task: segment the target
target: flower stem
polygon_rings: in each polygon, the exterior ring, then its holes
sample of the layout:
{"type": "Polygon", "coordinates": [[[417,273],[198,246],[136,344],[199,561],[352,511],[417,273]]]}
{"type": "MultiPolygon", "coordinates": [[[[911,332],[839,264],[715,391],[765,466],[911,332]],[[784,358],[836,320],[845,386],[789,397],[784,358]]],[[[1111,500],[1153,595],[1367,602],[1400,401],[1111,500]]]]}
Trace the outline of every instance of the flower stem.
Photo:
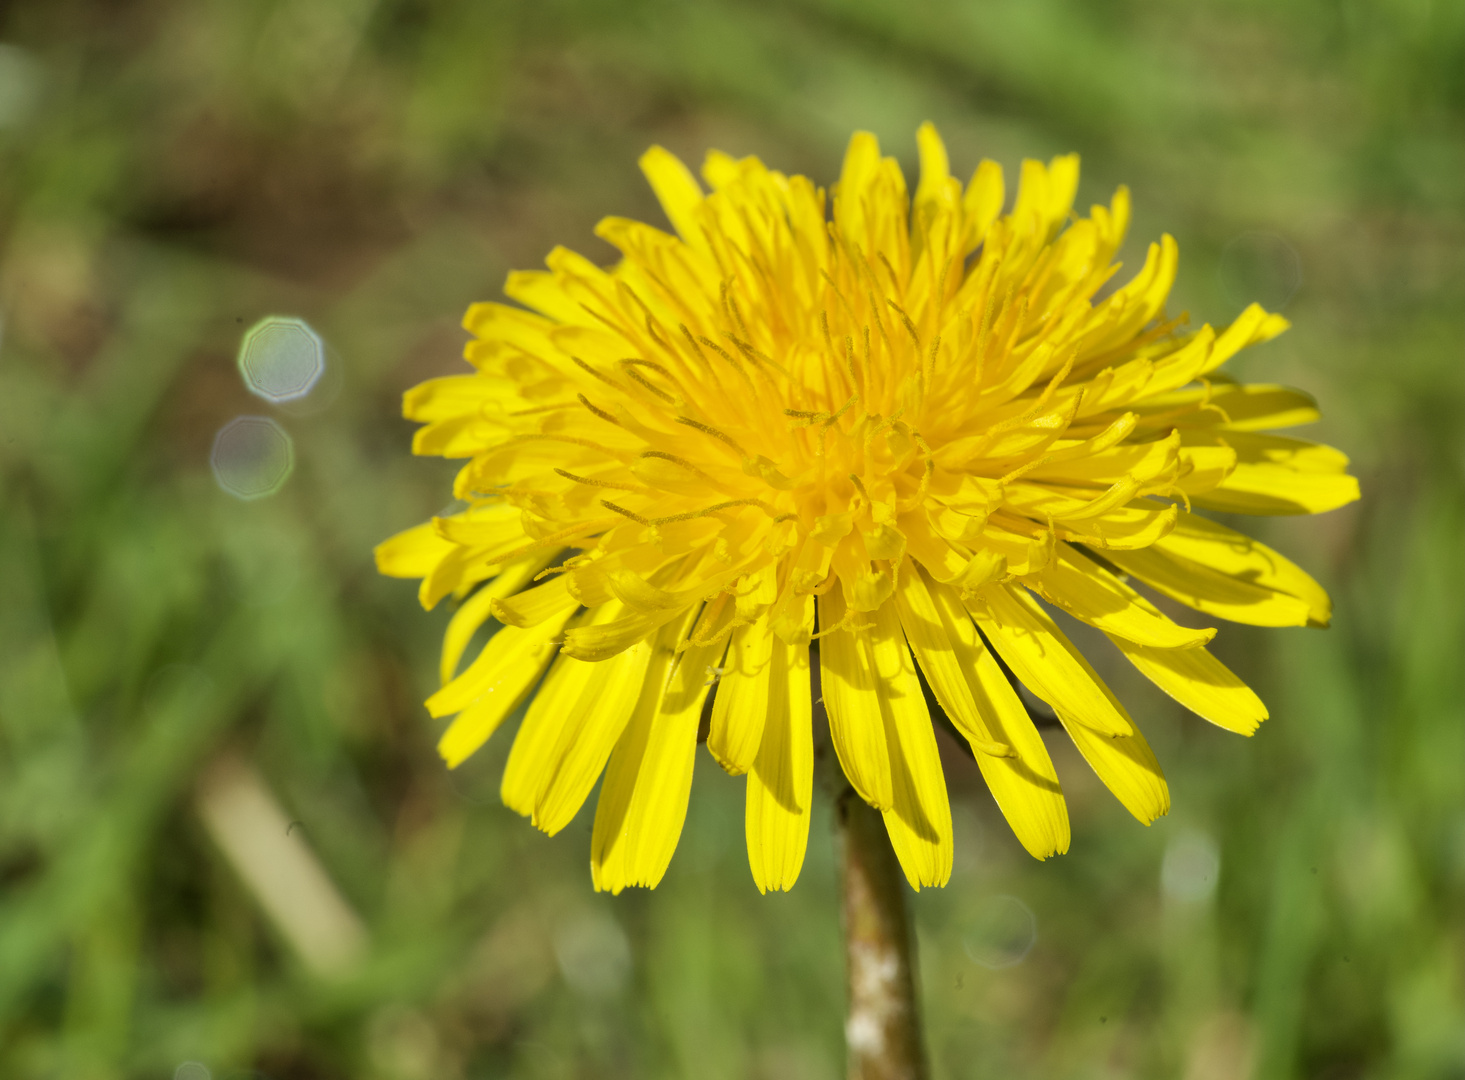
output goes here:
{"type": "Polygon", "coordinates": [[[836,815],[843,867],[842,896],[847,968],[848,1006],[846,1029],[849,1080],[924,1080],[928,1075],[923,1048],[920,1016],[915,990],[912,932],[905,904],[906,883],[890,843],[882,817],[846,786],[836,799],[836,815]]]}

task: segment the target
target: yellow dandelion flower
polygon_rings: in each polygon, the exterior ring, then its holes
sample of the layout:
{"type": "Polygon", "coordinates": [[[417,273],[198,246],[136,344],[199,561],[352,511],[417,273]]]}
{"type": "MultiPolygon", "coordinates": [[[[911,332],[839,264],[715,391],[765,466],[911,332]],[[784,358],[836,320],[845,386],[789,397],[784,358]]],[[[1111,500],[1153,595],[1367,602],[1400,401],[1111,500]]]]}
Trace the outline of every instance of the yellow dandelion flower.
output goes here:
{"type": "Polygon", "coordinates": [[[476,303],[465,316],[471,374],[429,380],[405,395],[417,453],[467,459],[454,488],[466,508],[404,532],[377,549],[382,573],[420,578],[424,606],[456,597],[430,714],[454,717],[439,746],[450,767],[470,756],[521,703],[530,700],[501,781],[504,801],[549,834],[567,826],[603,773],[590,864],[597,889],[658,884],[683,828],[704,701],[716,686],[706,745],[729,774],[746,774],[746,838],[753,876],[760,890],[792,887],[805,856],[812,792],[812,641],[836,755],[855,791],[881,813],[911,885],[943,885],[951,872],[953,823],[922,677],[969,744],[995,799],[1023,846],[1039,859],[1067,849],[1070,823],[1051,759],[1002,666],[1049,704],[1094,772],[1142,823],[1166,813],[1170,799],[1159,764],[1128,714],[1038,599],[1104,632],[1140,671],[1186,707],[1222,728],[1249,735],[1268,714],[1258,697],[1204,648],[1215,632],[1178,626],[1131,585],[1131,579],[1210,616],[1264,626],[1326,625],[1330,600],[1310,576],[1273,550],[1194,511],[1284,515],[1327,511],[1358,497],[1342,453],[1268,431],[1317,419],[1314,400],[1284,386],[1238,384],[1217,371],[1236,352],[1282,333],[1288,322],[1253,305],[1221,332],[1166,315],[1178,246],[1164,235],[1133,279],[1100,300],[1130,218],[1128,191],[1076,219],[1077,156],[1024,162],[1010,213],[1000,166],[985,160],[963,189],[932,126],[919,130],[920,180],[914,194],[871,134],[854,135],[831,199],[808,179],[712,151],[698,179],[668,151],[653,147],[640,162],[676,233],[613,217],[596,228],[624,257],[610,270],[558,247],[543,271],[511,273],[504,291],[522,306],[476,303]],[[461,672],[467,642],[489,617],[503,626],[461,672]]]}

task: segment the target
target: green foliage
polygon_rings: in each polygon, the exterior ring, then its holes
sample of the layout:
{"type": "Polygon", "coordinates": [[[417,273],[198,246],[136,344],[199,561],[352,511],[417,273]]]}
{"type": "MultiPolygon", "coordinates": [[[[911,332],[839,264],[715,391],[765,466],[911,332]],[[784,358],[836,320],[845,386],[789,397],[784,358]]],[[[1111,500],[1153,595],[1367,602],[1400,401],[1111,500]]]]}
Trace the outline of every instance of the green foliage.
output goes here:
{"type": "Polygon", "coordinates": [[[694,161],[711,145],[832,180],[849,131],[865,126],[911,163],[917,123],[935,119],[958,167],[1080,150],[1089,201],[1128,181],[1137,195],[1129,262],[1163,229],[1184,253],[1176,306],[1221,323],[1280,278],[1246,251],[1295,251],[1303,280],[1286,309],[1294,331],[1244,360],[1243,375],[1315,390],[1327,417],[1318,434],[1354,455],[1365,500],[1325,518],[1263,522],[1268,539],[1318,574],[1337,602],[1331,631],[1223,630],[1218,650],[1263,692],[1273,716],[1251,741],[1206,728],[1111,664],[1102,667],[1150,734],[1176,796],[1172,816],[1144,830],[1054,741],[1075,824],[1072,853],[1039,865],[1021,852],[954,743],[946,763],[957,812],[957,871],[949,888],[915,897],[930,1043],[937,1077],[1464,1077],[1465,842],[1462,701],[1461,252],[1465,17],[1458,3],[1016,0],[722,0],[596,4],[583,0],[142,0],[126,5],[56,0],[5,8],[0,54],[0,295],[0,1076],[162,1078],[192,1060],[219,1078],[837,1077],[841,1071],[842,974],[828,818],[816,818],[805,875],[791,896],[759,897],[744,863],[740,783],[700,760],[687,829],[667,880],[655,893],[595,896],[586,873],[590,813],[548,840],[496,804],[507,734],[453,775],[441,768],[426,710],[445,612],[421,612],[409,585],[375,576],[371,545],[440,508],[450,485],[443,464],[411,459],[398,395],[420,378],[456,370],[460,311],[559,243],[608,259],[590,226],[609,212],[659,219],[634,160],[654,140],[694,161]],[[201,812],[220,761],[248,760],[366,933],[355,965],[319,975],[211,837],[201,812]],[[303,403],[274,405],[248,395],[233,360],[243,331],[270,312],[305,317],[330,345],[328,377],[303,403]],[[295,470],[277,495],[243,503],[218,488],[209,469],[214,434],[234,416],[269,415],[294,439],[295,470]]]}

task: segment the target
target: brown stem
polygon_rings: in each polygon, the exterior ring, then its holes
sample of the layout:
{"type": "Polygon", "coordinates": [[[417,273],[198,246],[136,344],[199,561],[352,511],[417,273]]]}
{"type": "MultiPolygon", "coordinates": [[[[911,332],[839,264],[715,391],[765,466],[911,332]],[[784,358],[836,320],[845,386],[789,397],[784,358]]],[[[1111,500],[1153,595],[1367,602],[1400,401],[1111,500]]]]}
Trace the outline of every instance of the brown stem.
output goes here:
{"type": "Polygon", "coordinates": [[[912,933],[905,905],[906,882],[893,851],[881,816],[846,785],[835,801],[843,869],[843,914],[847,962],[848,1010],[846,1029],[849,1080],[925,1080],[928,1074],[923,1049],[920,1016],[915,995],[912,933]]]}

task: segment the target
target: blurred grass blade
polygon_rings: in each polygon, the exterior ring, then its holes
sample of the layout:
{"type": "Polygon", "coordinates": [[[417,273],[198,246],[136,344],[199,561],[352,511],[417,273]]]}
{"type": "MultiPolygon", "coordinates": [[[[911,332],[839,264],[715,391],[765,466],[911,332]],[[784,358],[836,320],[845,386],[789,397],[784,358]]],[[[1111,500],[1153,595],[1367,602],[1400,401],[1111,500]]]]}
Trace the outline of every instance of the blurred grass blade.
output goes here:
{"type": "Polygon", "coordinates": [[[224,756],[205,772],[194,799],[204,824],[236,872],[283,937],[309,969],[317,975],[336,975],[350,968],[366,949],[366,934],[359,916],[349,907],[305,840],[303,823],[291,821],[257,772],[240,758],[224,756]]]}

